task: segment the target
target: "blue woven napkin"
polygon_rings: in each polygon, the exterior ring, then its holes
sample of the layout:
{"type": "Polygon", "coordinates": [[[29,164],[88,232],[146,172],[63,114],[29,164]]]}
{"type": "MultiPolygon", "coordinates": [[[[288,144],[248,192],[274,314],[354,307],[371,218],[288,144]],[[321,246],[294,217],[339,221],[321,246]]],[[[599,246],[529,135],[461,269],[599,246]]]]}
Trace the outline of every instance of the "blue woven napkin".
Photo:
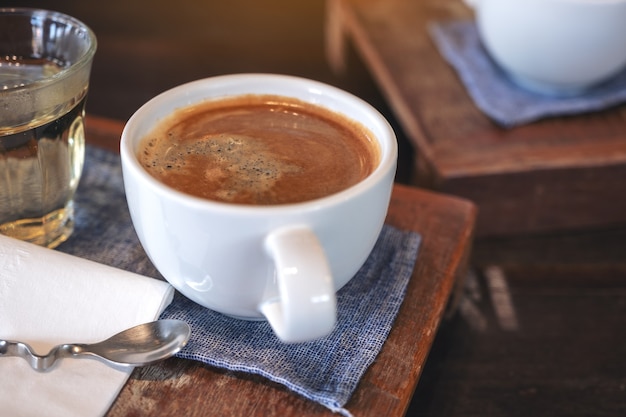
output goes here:
{"type": "MultiPolygon", "coordinates": [[[[192,335],[188,345],[176,356],[203,362],[212,366],[261,375],[285,386],[299,394],[346,416],[351,415],[344,407],[364,373],[378,354],[387,337],[402,301],[414,266],[421,240],[420,235],[385,225],[374,250],[360,271],[338,294],[338,323],[333,333],[322,340],[298,344],[284,344],[278,340],[266,322],[237,320],[201,307],[178,293],[161,317],[182,319],[191,325],[192,335]]],[[[62,251],[145,275],[162,279],[143,251],[132,226],[124,194],[119,155],[88,146],[84,173],[76,196],[76,226],[73,236],[58,248],[62,251]]]]}
{"type": "Polygon", "coordinates": [[[438,22],[428,25],[429,32],[444,59],[455,69],[477,107],[500,125],[507,128],[531,122],[552,116],[569,115],[601,110],[626,101],[626,69],[608,81],[593,88],[579,96],[558,98],[539,94],[524,89],[516,85],[489,56],[480,40],[474,20],[463,20],[461,21],[438,22]]]}

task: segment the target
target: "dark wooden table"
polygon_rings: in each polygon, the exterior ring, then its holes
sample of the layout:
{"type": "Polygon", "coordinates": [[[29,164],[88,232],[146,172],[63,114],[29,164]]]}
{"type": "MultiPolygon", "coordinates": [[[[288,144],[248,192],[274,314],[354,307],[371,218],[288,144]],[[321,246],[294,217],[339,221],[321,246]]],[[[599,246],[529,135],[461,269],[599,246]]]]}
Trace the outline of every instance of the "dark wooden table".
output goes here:
{"type": "Polygon", "coordinates": [[[479,207],[471,274],[467,278],[457,315],[443,326],[437,337],[407,416],[568,416],[573,415],[626,416],[626,286],[626,130],[626,105],[591,114],[548,119],[509,130],[501,129],[476,108],[453,70],[442,58],[425,30],[428,22],[472,18],[472,14],[461,0],[328,0],[326,22],[327,59],[337,73],[346,78],[366,67],[391,108],[392,117],[413,147],[414,156],[410,183],[469,198],[479,207]]]}
{"type": "MultiPolygon", "coordinates": [[[[446,307],[455,301],[451,295],[462,281],[467,270],[476,211],[474,205],[468,201],[435,193],[397,185],[393,192],[387,223],[403,229],[419,232],[422,236],[422,243],[413,275],[407,289],[406,297],[389,337],[377,359],[364,376],[347,407],[356,416],[403,416],[408,407],[446,307]]],[[[240,416],[294,416],[333,415],[328,410],[260,377],[228,372],[186,360],[170,359],[164,363],[135,370],[108,415],[113,416],[150,416],[154,415],[191,416],[221,415],[240,416]]],[[[87,141],[113,150],[118,146],[122,123],[91,116],[87,121],[87,141]]]]}
{"type": "Polygon", "coordinates": [[[473,15],[461,0],[328,0],[327,40],[330,63],[339,71],[345,70],[346,39],[351,41],[376,80],[415,150],[415,168],[412,183],[470,199],[478,205],[477,237],[538,234],[556,231],[626,226],[626,194],[623,187],[626,174],[626,105],[604,111],[572,117],[558,117],[507,130],[498,127],[475,106],[453,68],[442,58],[427,31],[427,24],[436,21],[470,19],[473,15]]]}
{"type": "MultiPolygon", "coordinates": [[[[599,230],[558,231],[510,237],[485,237],[475,240],[470,272],[455,315],[442,320],[427,357],[406,415],[425,417],[528,417],[583,416],[624,417],[626,411],[626,230],[609,225],[599,230]]],[[[308,77],[334,84],[364,98],[386,115],[396,130],[400,143],[399,182],[412,182],[415,148],[379,80],[355,42],[345,42],[346,72],[337,74],[328,68],[324,45],[326,4],[319,0],[233,0],[226,2],[199,0],[148,0],[89,2],[70,0],[5,0],[3,4],[59,9],[85,21],[95,30],[99,41],[91,83],[88,112],[116,120],[126,120],[141,104],[160,92],[175,85],[210,75],[241,72],[278,72],[308,77]]],[[[189,362],[167,364],[162,368],[152,368],[144,374],[137,373],[121,394],[141,409],[137,414],[116,404],[110,413],[127,416],[158,413],[159,406],[169,407],[167,398],[187,396],[193,380],[206,377],[226,387],[257,386],[257,380],[211,370],[189,362]],[[152,388],[167,387],[165,391],[152,388]]],[[[441,93],[440,103],[450,107],[435,106],[425,109],[432,126],[439,116],[439,129],[453,130],[466,131],[471,128],[450,115],[457,99],[460,112],[469,112],[477,130],[489,122],[479,113],[465,107],[469,99],[460,88],[450,92],[442,82],[458,82],[451,70],[443,65],[430,40],[421,35],[417,24],[412,42],[432,55],[432,60],[406,56],[411,61],[419,60],[425,75],[431,66],[443,72],[431,81],[428,100],[441,93]]],[[[271,410],[300,409],[302,402],[295,399],[278,386],[262,383],[253,397],[248,388],[242,390],[245,412],[261,416],[265,410],[260,404],[267,393],[275,402],[271,410]]],[[[395,13],[399,24],[416,8],[435,17],[470,16],[461,0],[418,0],[395,13]]],[[[211,390],[206,390],[206,399],[200,392],[187,398],[189,409],[205,408],[195,415],[238,415],[223,408],[229,405],[241,406],[236,394],[218,398],[223,404],[212,411],[211,390]]],[[[602,137],[615,130],[620,120],[599,114],[587,116],[602,137]]],[[[115,130],[121,128],[119,122],[89,119],[90,140],[115,130]]],[[[389,10],[398,0],[368,1],[383,26],[389,27],[389,10]]],[[[556,130],[567,119],[546,122],[556,130]]],[[[417,76],[412,81],[421,85],[430,81],[417,76]]],[[[398,388],[408,393],[412,382],[398,388]]],[[[568,206],[556,215],[569,216],[568,206]]],[[[427,213],[437,209],[435,205],[423,208],[427,213]]],[[[109,139],[107,144],[116,150],[117,144],[109,139]]],[[[566,136],[577,135],[566,127],[566,136]]],[[[412,330],[418,337],[421,330],[416,327],[412,330]]],[[[385,348],[396,352],[395,344],[385,348]]],[[[612,183],[625,181],[616,176],[612,183]]],[[[392,395],[383,404],[395,401],[392,395]]],[[[390,43],[389,50],[400,47],[390,43]]]]}

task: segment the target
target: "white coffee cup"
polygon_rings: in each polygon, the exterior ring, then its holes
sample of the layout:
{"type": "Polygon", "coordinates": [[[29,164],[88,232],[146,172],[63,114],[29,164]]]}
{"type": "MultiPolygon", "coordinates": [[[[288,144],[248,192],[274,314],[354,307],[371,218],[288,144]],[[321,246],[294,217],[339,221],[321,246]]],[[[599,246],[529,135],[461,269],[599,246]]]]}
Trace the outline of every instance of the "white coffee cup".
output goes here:
{"type": "Polygon", "coordinates": [[[331,332],[336,322],[336,292],[354,276],[371,252],[385,220],[397,165],[397,144],[393,130],[381,114],[362,100],[337,88],[315,81],[290,76],[263,74],[235,74],[204,79],[179,86],[163,93],[146,103],[130,118],[123,131],[120,148],[125,189],[133,224],[140,240],[150,259],[166,280],[185,296],[205,307],[236,318],[256,320],[267,319],[278,337],[285,342],[299,342],[317,339],[331,332]],[[184,194],[159,182],[140,166],[137,157],[139,142],[162,119],[178,109],[208,100],[245,94],[270,94],[291,97],[325,107],[360,123],[372,132],[380,146],[381,156],[377,167],[369,176],[354,186],[333,195],[302,203],[268,206],[250,206],[216,202],[184,194]]]}
{"type": "Polygon", "coordinates": [[[583,93],[589,88],[615,75],[626,66],[626,0],[466,0],[475,10],[477,25],[482,42],[490,55],[511,77],[519,85],[533,91],[550,95],[565,96],[583,93]]]}

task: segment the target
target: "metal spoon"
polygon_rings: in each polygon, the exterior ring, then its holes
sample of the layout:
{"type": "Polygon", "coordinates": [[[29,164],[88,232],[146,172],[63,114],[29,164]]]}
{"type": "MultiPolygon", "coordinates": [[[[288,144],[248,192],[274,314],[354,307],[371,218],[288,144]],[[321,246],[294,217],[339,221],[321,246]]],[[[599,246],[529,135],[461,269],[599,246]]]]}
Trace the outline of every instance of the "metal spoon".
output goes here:
{"type": "Polygon", "coordinates": [[[122,367],[147,365],[167,358],[175,354],[186,345],[191,333],[189,325],[181,320],[158,320],[133,327],[123,331],[103,341],[92,344],[64,344],[56,346],[46,355],[41,356],[36,354],[28,344],[20,342],[0,340],[0,357],[17,356],[24,358],[35,370],[42,372],[49,370],[55,363],[57,359],[88,357],[94,358],[114,367],[122,367]]]}

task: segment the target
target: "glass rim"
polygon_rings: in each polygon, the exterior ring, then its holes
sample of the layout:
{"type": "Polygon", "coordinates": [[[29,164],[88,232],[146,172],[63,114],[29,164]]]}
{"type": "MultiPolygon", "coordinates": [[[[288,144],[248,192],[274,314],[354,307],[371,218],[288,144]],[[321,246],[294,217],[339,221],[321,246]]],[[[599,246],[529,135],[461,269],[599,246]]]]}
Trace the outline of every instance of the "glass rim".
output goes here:
{"type": "Polygon", "coordinates": [[[91,62],[95,54],[97,47],[97,39],[95,34],[91,28],[82,21],[74,17],[61,12],[40,8],[16,7],[0,7],[0,15],[27,16],[37,16],[71,25],[82,30],[86,33],[89,44],[87,50],[82,54],[78,60],[63,68],[58,72],[48,77],[34,81],[34,82],[0,91],[14,91],[26,88],[33,88],[33,86],[44,85],[50,84],[64,78],[69,74],[73,73],[91,62]]]}

